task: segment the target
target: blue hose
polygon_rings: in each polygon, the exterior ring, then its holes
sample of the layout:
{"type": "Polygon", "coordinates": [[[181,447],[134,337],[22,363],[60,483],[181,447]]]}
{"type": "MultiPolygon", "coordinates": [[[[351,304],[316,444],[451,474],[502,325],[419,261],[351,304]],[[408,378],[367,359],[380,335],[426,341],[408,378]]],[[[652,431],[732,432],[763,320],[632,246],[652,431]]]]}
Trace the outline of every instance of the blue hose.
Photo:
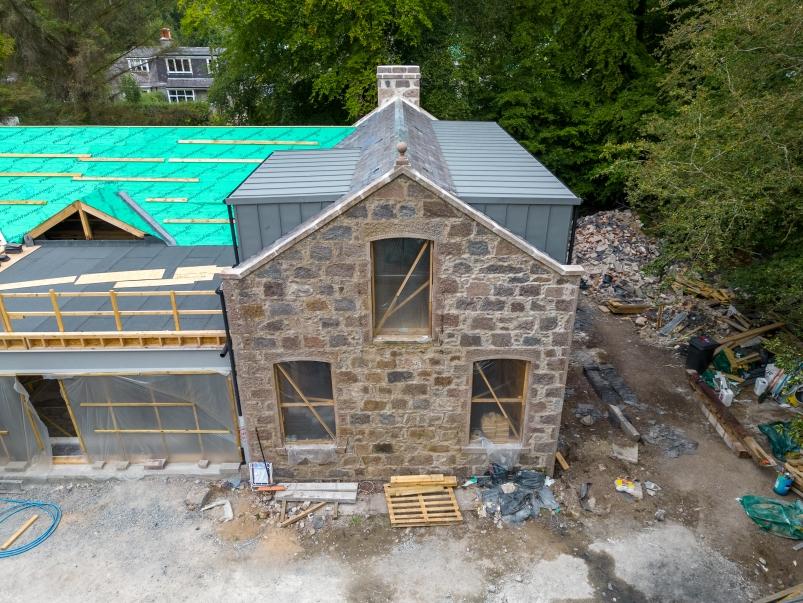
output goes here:
{"type": "Polygon", "coordinates": [[[62,514],[60,507],[56,504],[38,501],[31,501],[0,498],[0,503],[7,503],[12,505],[10,508],[0,509],[0,525],[11,517],[23,511],[30,509],[42,511],[50,515],[52,522],[46,531],[35,539],[25,544],[4,551],[0,551],[0,558],[5,558],[15,556],[28,551],[36,547],[46,540],[56,529],[60,521],[62,514]]]}

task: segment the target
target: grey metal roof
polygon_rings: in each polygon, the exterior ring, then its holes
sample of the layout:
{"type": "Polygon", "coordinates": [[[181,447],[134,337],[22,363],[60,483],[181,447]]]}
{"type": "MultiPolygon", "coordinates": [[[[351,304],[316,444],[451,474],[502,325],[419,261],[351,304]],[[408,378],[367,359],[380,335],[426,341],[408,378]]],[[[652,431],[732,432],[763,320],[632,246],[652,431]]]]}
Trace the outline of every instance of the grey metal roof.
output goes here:
{"type": "MultiPolygon", "coordinates": [[[[130,271],[161,268],[165,270],[162,278],[172,278],[177,268],[197,266],[231,266],[235,260],[231,246],[168,247],[159,243],[87,241],[58,242],[47,242],[27,256],[0,271],[0,285],[18,282],[95,273],[130,271]]],[[[48,292],[51,288],[58,292],[73,292],[108,291],[114,286],[113,282],[89,284],[47,284],[4,291],[0,293],[48,292]]],[[[69,317],[64,317],[65,331],[115,331],[115,326],[112,317],[69,317]]],[[[174,330],[171,316],[136,316],[123,318],[124,330],[174,330]]],[[[119,299],[120,310],[164,310],[170,307],[167,297],[125,297],[119,299]]],[[[108,297],[77,297],[60,300],[61,311],[82,310],[111,310],[108,297]]],[[[48,298],[11,298],[4,299],[8,311],[51,311],[52,307],[48,298]]],[[[50,317],[32,317],[14,321],[13,326],[16,332],[57,331],[55,319],[50,317]]],[[[125,288],[120,291],[199,290],[215,290],[220,279],[212,279],[190,283],[151,287],[125,288]]],[[[222,316],[182,316],[181,327],[187,330],[223,329],[222,316]]],[[[177,297],[178,309],[220,309],[218,297],[211,296],[177,297]]]]}
{"type": "Polygon", "coordinates": [[[355,169],[361,154],[359,149],[335,149],[326,150],[304,151],[278,151],[271,154],[231,195],[226,201],[230,204],[250,203],[315,202],[332,202],[349,191],[355,169]]]}
{"type": "Polygon", "coordinates": [[[579,204],[580,200],[558,179],[498,125],[493,122],[433,121],[432,127],[439,143],[458,196],[468,203],[524,203],[533,204],[544,203],[579,204]]]}

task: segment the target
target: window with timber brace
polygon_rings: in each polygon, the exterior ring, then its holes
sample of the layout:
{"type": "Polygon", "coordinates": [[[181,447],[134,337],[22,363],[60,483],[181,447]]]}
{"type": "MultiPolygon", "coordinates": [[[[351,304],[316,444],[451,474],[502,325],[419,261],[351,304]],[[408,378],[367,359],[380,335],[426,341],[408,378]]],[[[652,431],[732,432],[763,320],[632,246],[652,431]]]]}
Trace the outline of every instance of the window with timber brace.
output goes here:
{"type": "Polygon", "coordinates": [[[495,359],[475,362],[473,368],[470,422],[471,440],[476,441],[482,436],[496,443],[519,442],[521,438],[526,396],[528,363],[522,360],[510,359],[495,359]]]}
{"type": "Polygon", "coordinates": [[[432,241],[412,238],[394,238],[374,241],[372,245],[373,273],[373,331],[375,336],[429,336],[431,332],[432,241]]]}
{"type": "Polygon", "coordinates": [[[335,412],[331,375],[331,365],[325,362],[307,361],[278,362],[275,366],[275,376],[278,401],[280,409],[283,437],[286,442],[305,441],[322,441],[327,442],[335,440],[336,434],[335,412]]]}

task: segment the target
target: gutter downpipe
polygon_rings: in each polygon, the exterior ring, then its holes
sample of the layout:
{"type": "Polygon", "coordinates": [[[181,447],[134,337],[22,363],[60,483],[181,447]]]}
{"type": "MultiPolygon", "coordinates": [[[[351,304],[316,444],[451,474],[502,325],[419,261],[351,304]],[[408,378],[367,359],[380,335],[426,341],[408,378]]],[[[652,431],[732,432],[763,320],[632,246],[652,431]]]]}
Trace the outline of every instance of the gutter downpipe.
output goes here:
{"type": "Polygon", "coordinates": [[[580,212],[578,211],[579,205],[574,205],[572,211],[572,215],[570,236],[568,249],[567,252],[567,264],[572,264],[576,233],[577,223],[577,214],[580,212]]]}
{"type": "MultiPolygon", "coordinates": [[[[235,260],[234,267],[236,267],[240,262],[236,233],[233,210],[231,205],[227,204],[227,209],[228,213],[231,236],[234,255],[235,260]]],[[[225,309],[224,311],[224,319],[225,317],[225,309]]]]}
{"type": "Polygon", "coordinates": [[[241,444],[245,462],[250,462],[250,456],[246,438],[247,432],[245,428],[245,423],[243,415],[235,361],[225,299],[221,285],[214,292],[219,296],[223,319],[226,338],[226,343],[220,355],[221,358],[227,355],[229,356],[233,389],[238,418],[238,423],[237,427],[240,431],[241,444]]]}

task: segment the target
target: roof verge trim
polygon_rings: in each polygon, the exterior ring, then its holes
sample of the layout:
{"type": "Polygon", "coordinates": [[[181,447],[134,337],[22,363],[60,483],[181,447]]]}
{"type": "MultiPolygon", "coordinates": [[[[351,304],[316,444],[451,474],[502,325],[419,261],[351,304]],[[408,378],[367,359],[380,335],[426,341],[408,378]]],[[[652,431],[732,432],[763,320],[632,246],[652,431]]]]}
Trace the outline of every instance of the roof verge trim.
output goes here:
{"type": "Polygon", "coordinates": [[[562,276],[578,276],[584,273],[583,267],[578,265],[564,265],[511,232],[480,211],[475,209],[411,168],[404,166],[391,170],[362,189],[331,205],[305,223],[301,224],[258,254],[236,266],[221,272],[220,278],[230,280],[238,280],[248,275],[344,213],[379,189],[403,175],[407,176],[474,220],[526,253],[552,271],[562,276]]]}

